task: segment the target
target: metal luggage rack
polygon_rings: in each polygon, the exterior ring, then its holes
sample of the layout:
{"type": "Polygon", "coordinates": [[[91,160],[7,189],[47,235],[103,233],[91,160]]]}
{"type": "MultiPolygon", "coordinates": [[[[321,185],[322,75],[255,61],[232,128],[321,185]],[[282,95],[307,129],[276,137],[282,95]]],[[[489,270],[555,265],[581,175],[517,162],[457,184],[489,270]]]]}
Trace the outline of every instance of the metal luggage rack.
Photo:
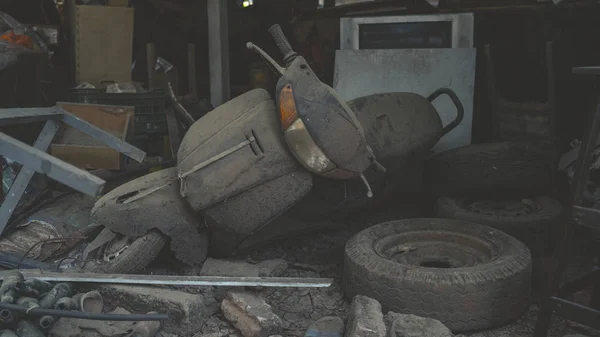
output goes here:
{"type": "Polygon", "coordinates": [[[541,302],[540,309],[534,332],[534,337],[546,337],[549,329],[552,315],[558,315],[564,318],[600,330],[600,269],[594,271],[577,280],[562,286],[561,283],[569,256],[569,245],[571,241],[574,227],[578,225],[589,227],[600,230],[600,210],[584,207],[583,202],[583,196],[593,160],[593,154],[600,132],[600,67],[578,67],[573,69],[573,74],[590,75],[594,76],[599,99],[594,113],[589,115],[588,124],[589,126],[585,133],[576,164],[575,175],[572,188],[572,201],[570,217],[565,223],[563,229],[563,236],[558,246],[554,261],[555,265],[554,273],[550,275],[547,292],[541,302]],[[565,298],[588,287],[593,287],[589,307],[579,304],[565,298]]]}
{"type": "Polygon", "coordinates": [[[105,181],[88,172],[54,157],[46,152],[57,132],[62,122],[89,135],[105,145],[110,147],[139,162],[145,159],[146,153],[59,107],[50,107],[48,108],[22,108],[0,109],[0,126],[38,122],[46,122],[33,146],[24,143],[0,132],[0,155],[11,159],[22,165],[21,169],[0,206],[0,234],[3,232],[29,183],[35,172],[43,174],[84,194],[97,197],[104,189],[105,181]]]}

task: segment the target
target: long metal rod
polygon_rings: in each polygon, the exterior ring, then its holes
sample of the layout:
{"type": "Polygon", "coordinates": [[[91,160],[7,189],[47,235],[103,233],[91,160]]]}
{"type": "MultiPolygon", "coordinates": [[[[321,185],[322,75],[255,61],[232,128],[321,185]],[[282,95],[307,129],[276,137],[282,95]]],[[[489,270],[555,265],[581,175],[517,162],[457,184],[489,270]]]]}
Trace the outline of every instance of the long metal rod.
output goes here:
{"type": "MultiPolygon", "coordinates": [[[[292,278],[270,277],[231,277],[209,276],[182,276],[160,275],[140,275],[118,274],[80,273],[67,273],[47,272],[38,270],[26,269],[20,271],[25,278],[34,278],[45,281],[54,282],[67,282],[121,284],[156,285],[204,286],[238,286],[271,287],[285,287],[316,288],[329,287],[334,280],[330,278],[292,278]]],[[[0,272],[1,279],[8,275],[7,272],[0,272]]]]}

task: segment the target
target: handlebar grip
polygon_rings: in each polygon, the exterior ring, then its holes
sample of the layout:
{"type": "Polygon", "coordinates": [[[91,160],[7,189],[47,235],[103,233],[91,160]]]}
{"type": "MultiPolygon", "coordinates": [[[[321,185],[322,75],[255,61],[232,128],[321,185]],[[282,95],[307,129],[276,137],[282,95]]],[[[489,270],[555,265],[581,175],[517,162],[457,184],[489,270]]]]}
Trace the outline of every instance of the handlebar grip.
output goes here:
{"type": "Polygon", "coordinates": [[[279,49],[283,56],[284,62],[286,64],[297,55],[293,50],[290,44],[284,34],[280,26],[276,24],[269,28],[269,32],[273,38],[275,43],[279,49]]]}

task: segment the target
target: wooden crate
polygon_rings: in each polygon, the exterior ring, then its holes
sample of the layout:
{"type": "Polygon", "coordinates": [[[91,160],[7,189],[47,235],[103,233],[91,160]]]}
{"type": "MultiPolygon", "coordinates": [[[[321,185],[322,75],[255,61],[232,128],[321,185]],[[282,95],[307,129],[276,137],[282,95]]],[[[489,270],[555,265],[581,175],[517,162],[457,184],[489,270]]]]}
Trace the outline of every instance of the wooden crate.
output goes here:
{"type": "MultiPolygon", "coordinates": [[[[100,169],[119,170],[124,168],[124,156],[117,151],[102,144],[78,130],[63,124],[50,149],[52,155],[75,166],[85,169],[100,169]]],[[[134,135],[134,107],[71,103],[57,103],[58,106],[86,121],[110,133],[125,142],[129,135],[134,135]]]]}

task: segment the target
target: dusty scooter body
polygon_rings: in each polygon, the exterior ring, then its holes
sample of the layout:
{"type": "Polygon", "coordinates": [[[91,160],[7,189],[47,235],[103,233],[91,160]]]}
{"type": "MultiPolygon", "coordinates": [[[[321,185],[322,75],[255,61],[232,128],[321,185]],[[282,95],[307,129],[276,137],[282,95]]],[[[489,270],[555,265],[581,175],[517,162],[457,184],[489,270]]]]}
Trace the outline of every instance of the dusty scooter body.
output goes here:
{"type": "Polygon", "coordinates": [[[283,83],[278,89],[277,106],[265,90],[253,90],[230,101],[210,112],[191,126],[183,139],[177,157],[177,168],[151,174],[123,185],[105,195],[95,204],[91,217],[107,228],[90,245],[83,255],[102,259],[112,272],[131,272],[143,267],[139,261],[145,261],[165,244],[160,235],[170,237],[171,248],[180,259],[191,264],[201,263],[206,256],[206,241],[212,247],[216,247],[215,255],[228,255],[234,252],[239,244],[263,228],[272,220],[307,195],[312,187],[312,173],[336,179],[357,178],[376,161],[364,137],[360,124],[347,104],[339,100],[334,91],[319,81],[302,58],[294,54],[278,26],[273,34],[282,51],[287,51],[287,69],[281,68],[283,83]],[[334,143],[329,143],[333,132],[339,135],[334,143]],[[327,122],[328,128],[323,128],[319,122],[327,122]]]}

